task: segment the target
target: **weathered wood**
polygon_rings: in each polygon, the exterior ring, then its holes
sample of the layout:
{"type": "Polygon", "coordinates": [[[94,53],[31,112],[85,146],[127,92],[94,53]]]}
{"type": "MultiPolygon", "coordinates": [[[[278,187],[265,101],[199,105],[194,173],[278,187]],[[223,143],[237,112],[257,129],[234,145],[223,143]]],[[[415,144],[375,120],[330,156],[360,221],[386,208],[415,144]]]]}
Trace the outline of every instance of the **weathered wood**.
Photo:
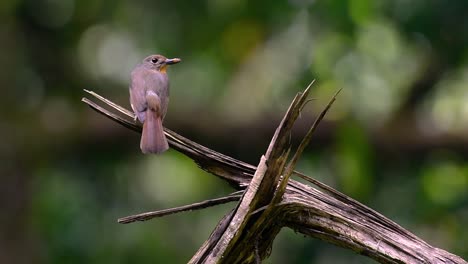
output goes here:
{"type": "Polygon", "coordinates": [[[149,212],[142,213],[121,218],[118,219],[118,223],[125,224],[132,223],[138,221],[146,221],[154,218],[161,217],[172,214],[183,212],[203,209],[214,206],[231,202],[238,201],[241,197],[243,191],[239,191],[229,195],[218,198],[206,200],[204,201],[178,207],[168,209],[149,212]]]}
{"type": "Polygon", "coordinates": [[[258,209],[271,203],[273,198],[289,154],[289,149],[288,138],[295,121],[298,117],[302,108],[306,101],[310,86],[302,93],[296,96],[277,129],[264,156],[262,156],[260,162],[250,183],[243,197],[235,210],[227,228],[221,233],[219,239],[211,239],[215,246],[210,247],[210,252],[203,252],[205,249],[195,254],[189,263],[235,263],[239,262],[248,263],[264,258],[267,254],[258,249],[260,243],[264,245],[272,243],[275,235],[280,230],[280,226],[266,224],[271,218],[271,214],[252,214],[258,209]],[[276,228],[276,232],[269,232],[269,240],[262,236],[263,230],[270,227],[276,228]]]}
{"type": "MultiPolygon", "coordinates": [[[[191,158],[203,169],[226,181],[236,190],[246,190],[241,201],[236,208],[223,218],[206,241],[190,261],[194,263],[256,263],[269,255],[274,238],[282,227],[288,227],[300,233],[332,243],[370,257],[382,263],[468,263],[461,258],[441,249],[435,248],[379,213],[326,185],[295,171],[292,173],[310,181],[314,186],[307,185],[284,177],[283,184],[286,188],[283,195],[275,195],[276,188],[272,188],[268,184],[281,182],[281,175],[290,173],[293,167],[292,161],[286,172],[283,171],[289,151],[285,151],[289,146],[279,143],[275,146],[282,146],[282,151],[273,148],[265,154],[257,167],[253,166],[207,148],[189,140],[169,130],[164,129],[171,147],[191,158]],[[271,161],[276,170],[266,177],[271,161]],[[242,248],[242,244],[249,245],[242,248]],[[266,197],[262,196],[265,191],[266,197]]],[[[134,121],[133,113],[92,92],[86,91],[108,105],[124,116],[117,115],[83,97],[83,101],[100,113],[132,130],[140,132],[142,127],[134,121]]],[[[281,134],[277,131],[271,143],[282,140],[274,138],[281,134]]],[[[294,103],[301,95],[299,93],[287,113],[293,108],[294,103]]]]}

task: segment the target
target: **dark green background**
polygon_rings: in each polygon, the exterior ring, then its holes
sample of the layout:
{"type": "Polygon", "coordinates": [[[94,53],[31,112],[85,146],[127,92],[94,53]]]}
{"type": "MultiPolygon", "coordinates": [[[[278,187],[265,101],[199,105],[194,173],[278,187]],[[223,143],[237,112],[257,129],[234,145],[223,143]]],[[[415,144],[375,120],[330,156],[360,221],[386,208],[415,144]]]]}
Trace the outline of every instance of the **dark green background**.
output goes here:
{"type": "MultiPolygon", "coordinates": [[[[0,110],[0,263],[184,263],[190,258],[233,204],[130,225],[117,225],[116,218],[144,211],[167,208],[227,194],[232,190],[222,181],[201,171],[187,158],[172,150],[161,156],[145,156],[139,152],[139,136],[95,113],[80,101],[86,88],[129,108],[127,87],[131,68],[147,55],[156,53],[182,58],[184,62],[169,69],[172,87],[166,126],[193,140],[244,161],[256,164],[266,149],[276,126],[294,95],[316,78],[311,95],[317,99],[308,104],[292,136],[295,147],[318,112],[338,88],[344,89],[302,158],[299,169],[379,211],[433,245],[467,258],[468,254],[468,1],[372,0],[341,1],[295,0],[286,1],[208,0],[204,1],[2,0],[0,4],[0,83],[1,87],[0,110]]],[[[352,252],[283,229],[275,242],[272,256],[266,263],[362,263],[371,261],[352,252]]]]}

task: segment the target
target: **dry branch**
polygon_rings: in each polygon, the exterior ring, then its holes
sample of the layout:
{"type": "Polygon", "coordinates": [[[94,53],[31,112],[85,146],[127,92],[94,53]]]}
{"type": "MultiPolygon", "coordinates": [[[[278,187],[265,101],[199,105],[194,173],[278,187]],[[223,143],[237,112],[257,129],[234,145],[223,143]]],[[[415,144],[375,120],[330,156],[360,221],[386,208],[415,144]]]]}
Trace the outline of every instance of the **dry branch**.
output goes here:
{"type": "Polygon", "coordinates": [[[149,212],[129,216],[118,219],[118,223],[126,224],[138,221],[146,221],[155,218],[177,213],[181,212],[197,210],[206,208],[235,201],[238,201],[241,197],[241,191],[224,197],[206,200],[205,201],[168,209],[149,212]]]}
{"type": "MultiPolygon", "coordinates": [[[[463,259],[450,253],[432,246],[377,212],[324,184],[307,176],[293,170],[296,163],[321,119],[334,101],[334,96],[330,102],[310,129],[291,160],[287,162],[290,151],[288,140],[289,133],[302,108],[307,101],[309,88],[296,96],[275,133],[268,149],[257,167],[240,161],[212,150],[187,139],[165,128],[165,132],[171,147],[192,159],[204,170],[228,182],[233,188],[243,191],[243,196],[237,194],[180,207],[142,214],[123,219],[122,222],[148,219],[182,211],[197,209],[219,202],[241,199],[235,208],[221,220],[208,239],[191,259],[189,263],[256,263],[269,256],[274,238],[281,228],[285,226],[303,234],[326,241],[370,257],[382,263],[467,263],[463,259]],[[307,180],[315,186],[311,186],[288,179],[292,173],[307,180]]],[[[137,132],[141,132],[141,125],[135,122],[133,113],[90,91],[86,91],[119,113],[113,113],[86,98],[82,100],[98,112],[126,127],[137,132]]]]}

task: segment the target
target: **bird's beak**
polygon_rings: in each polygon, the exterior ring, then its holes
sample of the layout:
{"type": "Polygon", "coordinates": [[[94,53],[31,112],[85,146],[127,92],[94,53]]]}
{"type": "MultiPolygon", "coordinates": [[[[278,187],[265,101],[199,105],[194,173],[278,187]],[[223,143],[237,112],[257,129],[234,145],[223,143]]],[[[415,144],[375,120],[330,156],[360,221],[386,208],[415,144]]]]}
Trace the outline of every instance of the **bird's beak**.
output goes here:
{"type": "Polygon", "coordinates": [[[179,58],[175,58],[171,59],[167,59],[165,60],[165,64],[169,65],[178,63],[182,60],[179,58]]]}

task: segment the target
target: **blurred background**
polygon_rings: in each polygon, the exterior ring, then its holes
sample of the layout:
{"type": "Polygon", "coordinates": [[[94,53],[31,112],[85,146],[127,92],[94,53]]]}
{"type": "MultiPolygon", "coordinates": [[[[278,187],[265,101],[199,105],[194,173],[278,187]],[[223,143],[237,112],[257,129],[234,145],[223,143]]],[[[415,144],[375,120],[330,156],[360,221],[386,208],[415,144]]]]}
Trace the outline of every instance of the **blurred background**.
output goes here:
{"type": "MultiPolygon", "coordinates": [[[[0,83],[2,90],[0,101],[0,180],[0,263],[186,263],[209,235],[218,221],[234,204],[127,225],[116,224],[116,218],[141,212],[177,206],[223,195],[233,191],[224,182],[200,170],[191,160],[172,150],[160,156],[141,155],[139,148],[139,136],[96,113],[80,102],[85,89],[92,90],[128,108],[128,86],[130,70],[147,55],[155,53],[182,58],[183,62],[170,68],[171,100],[165,124],[174,131],[213,149],[255,165],[265,151],[277,125],[295,94],[316,78],[311,94],[316,100],[308,104],[297,124],[291,141],[296,146],[315,117],[336,90],[343,87],[343,92],[320,127],[297,169],[330,185],[380,212],[433,245],[468,259],[468,1],[360,0],[352,1],[330,0],[249,1],[245,0],[166,1],[42,0],[1,0],[0,5],[0,83]]],[[[265,263],[374,263],[354,253],[284,229],[274,243],[272,256],[265,263]]]]}

